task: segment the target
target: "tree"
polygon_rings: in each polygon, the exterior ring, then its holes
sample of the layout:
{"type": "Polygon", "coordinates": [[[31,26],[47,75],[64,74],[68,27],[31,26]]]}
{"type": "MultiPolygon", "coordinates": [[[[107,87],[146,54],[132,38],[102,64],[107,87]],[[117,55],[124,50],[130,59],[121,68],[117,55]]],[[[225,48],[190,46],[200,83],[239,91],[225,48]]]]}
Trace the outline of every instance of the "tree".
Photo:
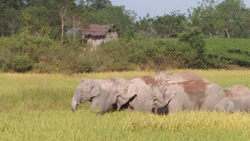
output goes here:
{"type": "Polygon", "coordinates": [[[0,0],[0,3],[4,3],[5,4],[7,8],[12,8],[16,10],[20,10],[21,8],[25,6],[25,0],[0,0]]]}
{"type": "Polygon", "coordinates": [[[50,26],[49,19],[50,21],[49,17],[50,11],[43,6],[39,7],[35,6],[30,6],[26,8],[22,11],[23,19],[23,27],[25,31],[31,34],[40,36],[42,35],[49,34],[52,29],[50,26]]]}
{"type": "Polygon", "coordinates": [[[241,35],[236,37],[243,38],[249,38],[250,34],[249,36],[250,32],[250,17],[249,19],[250,12],[250,8],[246,8],[241,11],[243,11],[242,18],[243,19],[240,24],[241,25],[240,28],[244,30],[239,34],[241,35]]]}
{"type": "Polygon", "coordinates": [[[72,6],[69,10],[69,12],[67,14],[67,22],[70,26],[71,24],[73,28],[73,37],[75,41],[76,35],[76,31],[77,33],[76,26],[81,26],[81,24],[82,26],[81,21],[83,21],[83,16],[85,12],[85,11],[84,7],[80,6],[72,6]]]}
{"type": "Polygon", "coordinates": [[[136,21],[135,24],[135,32],[136,32],[142,35],[147,37],[151,37],[158,36],[158,35],[153,26],[153,22],[154,20],[153,18],[149,18],[149,14],[147,14],[146,17],[140,18],[142,17],[139,17],[139,21],[136,21]]]}
{"type": "Polygon", "coordinates": [[[223,30],[225,31],[227,38],[230,38],[233,31],[234,30],[238,27],[240,26],[240,22],[242,21],[242,9],[245,9],[245,6],[242,0],[223,0],[216,8],[217,12],[218,10],[218,15],[220,15],[219,19],[219,27],[223,30]]]}
{"type": "Polygon", "coordinates": [[[186,23],[186,18],[185,14],[180,14],[179,11],[175,11],[170,14],[171,15],[157,16],[153,23],[153,27],[162,38],[178,35],[180,33],[185,29],[186,23]]]}
{"type": "Polygon", "coordinates": [[[29,6],[42,6],[49,7],[52,3],[52,1],[50,0],[26,0],[26,5],[29,6]]]}
{"type": "Polygon", "coordinates": [[[1,36],[9,36],[14,34],[18,32],[21,19],[21,14],[20,10],[23,6],[24,8],[24,2],[21,0],[0,0],[0,25],[1,29],[0,30],[1,36]]]}
{"type": "Polygon", "coordinates": [[[133,25],[135,18],[135,14],[133,11],[125,10],[126,9],[122,6],[111,6],[103,9],[93,10],[91,10],[85,13],[84,16],[84,20],[86,25],[93,24],[93,23],[98,24],[115,24],[117,30],[118,28],[120,32],[120,33],[126,30],[128,26],[129,26],[133,25]]]}
{"type": "Polygon", "coordinates": [[[71,6],[75,4],[74,1],[75,0],[54,0],[53,4],[54,6],[57,10],[61,19],[61,47],[63,47],[64,41],[64,28],[65,24],[64,22],[66,14],[68,11],[70,6],[71,6]]]}
{"type": "Polygon", "coordinates": [[[110,0],[86,0],[86,1],[87,6],[94,7],[92,8],[99,9],[103,9],[107,7],[112,5],[110,0]]]}
{"type": "Polygon", "coordinates": [[[190,22],[191,26],[198,27],[200,27],[204,35],[208,35],[211,38],[215,33],[216,35],[216,29],[218,29],[218,22],[219,16],[215,8],[218,2],[217,2],[213,0],[202,0],[202,1],[198,7],[196,8],[192,8],[188,10],[189,13],[188,18],[190,22]]]}
{"type": "Polygon", "coordinates": [[[192,65],[189,67],[196,68],[203,68],[205,67],[204,63],[205,53],[205,43],[204,36],[199,28],[195,27],[193,27],[184,32],[179,35],[178,40],[181,42],[185,43],[189,45],[189,47],[190,48],[186,49],[195,53],[191,53],[189,54],[194,54],[193,56],[191,55],[189,55],[193,58],[189,59],[193,62],[188,62],[192,65]]]}

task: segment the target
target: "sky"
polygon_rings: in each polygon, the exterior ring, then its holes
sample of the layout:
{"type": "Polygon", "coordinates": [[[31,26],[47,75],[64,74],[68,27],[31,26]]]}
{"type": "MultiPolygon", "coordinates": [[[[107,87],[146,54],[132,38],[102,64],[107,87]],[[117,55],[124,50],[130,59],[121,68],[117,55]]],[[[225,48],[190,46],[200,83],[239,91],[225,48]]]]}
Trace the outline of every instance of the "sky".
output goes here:
{"type": "MultiPolygon", "coordinates": [[[[145,17],[149,12],[150,17],[162,16],[165,14],[169,14],[174,11],[179,10],[181,14],[182,13],[186,13],[186,17],[188,12],[187,10],[191,8],[192,7],[196,7],[200,4],[197,3],[203,1],[201,0],[110,0],[114,6],[125,6],[126,11],[127,10],[131,10],[135,11],[136,14],[137,12],[137,18],[140,17],[145,17]]],[[[250,5],[250,0],[244,0],[244,3],[249,9],[250,5]]]]}

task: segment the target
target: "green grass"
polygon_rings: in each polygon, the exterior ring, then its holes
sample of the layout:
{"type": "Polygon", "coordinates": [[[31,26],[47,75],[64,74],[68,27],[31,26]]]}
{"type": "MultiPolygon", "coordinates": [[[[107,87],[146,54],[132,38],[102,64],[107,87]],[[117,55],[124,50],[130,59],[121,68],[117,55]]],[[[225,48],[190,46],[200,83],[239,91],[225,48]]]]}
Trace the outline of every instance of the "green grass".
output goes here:
{"type": "MultiPolygon", "coordinates": [[[[201,112],[183,112],[176,114],[171,114],[167,116],[161,116],[150,114],[136,112],[130,113],[123,111],[108,113],[102,116],[96,115],[90,109],[90,103],[80,105],[77,113],[72,113],[70,105],[72,96],[76,87],[82,78],[102,79],[103,78],[118,77],[131,78],[136,76],[153,75],[155,72],[111,72],[109,73],[77,74],[71,76],[56,74],[18,74],[4,73],[0,74],[0,140],[11,140],[15,141],[20,140],[30,141],[39,140],[90,140],[96,141],[121,140],[176,140],[240,140],[250,140],[250,115],[246,113],[239,113],[231,114],[205,111],[201,112]]],[[[250,87],[250,71],[240,71],[210,70],[206,71],[200,70],[191,70],[194,72],[205,77],[211,81],[217,83],[223,87],[227,87],[236,84],[241,84],[250,87]]],[[[178,72],[184,70],[171,70],[170,72],[178,72]]]]}

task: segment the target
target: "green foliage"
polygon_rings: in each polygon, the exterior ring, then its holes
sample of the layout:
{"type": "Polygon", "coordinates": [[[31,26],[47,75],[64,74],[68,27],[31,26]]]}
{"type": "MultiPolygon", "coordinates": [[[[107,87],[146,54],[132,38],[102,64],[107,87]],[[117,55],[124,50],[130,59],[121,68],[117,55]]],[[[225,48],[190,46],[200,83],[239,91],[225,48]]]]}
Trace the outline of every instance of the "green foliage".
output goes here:
{"type": "Polygon", "coordinates": [[[191,47],[190,44],[193,44],[195,48],[202,43],[198,42],[194,42],[193,38],[189,42],[191,43],[181,43],[174,39],[160,39],[146,38],[138,34],[134,38],[130,36],[122,38],[118,40],[112,41],[97,47],[97,50],[94,51],[91,46],[88,46],[80,40],[73,40],[70,38],[64,39],[64,48],[61,48],[60,44],[47,36],[41,37],[32,36],[25,34],[0,39],[0,67],[2,71],[18,71],[16,72],[25,71],[15,67],[21,62],[17,62],[23,60],[23,62],[27,61],[27,66],[30,66],[29,59],[32,63],[28,70],[42,73],[59,72],[67,71],[70,72],[92,72],[113,71],[136,70],[164,70],[168,68],[194,68],[194,63],[196,68],[201,68],[205,66],[205,68],[223,68],[227,63],[222,59],[226,59],[221,56],[217,56],[207,52],[202,54],[203,60],[197,59],[199,56],[196,49],[191,47]],[[26,54],[26,58],[14,58],[17,56],[22,56],[26,54]]]}
{"type": "Polygon", "coordinates": [[[189,50],[195,54],[191,56],[192,58],[191,62],[190,63],[190,67],[195,68],[204,68],[204,62],[205,44],[204,37],[201,31],[197,28],[192,28],[187,31],[186,31],[179,35],[178,40],[181,42],[188,44],[190,49],[189,50]]]}
{"type": "Polygon", "coordinates": [[[30,69],[34,68],[38,72],[50,72],[55,71],[70,70],[74,71],[76,65],[76,61],[80,55],[80,49],[81,51],[84,44],[76,41],[67,40],[65,48],[61,49],[59,43],[53,40],[46,36],[44,37],[40,37],[32,36],[24,34],[20,34],[22,35],[3,38],[0,39],[0,54],[1,52],[0,61],[0,68],[4,71],[9,71],[13,70],[18,72],[26,71],[22,69],[28,68],[30,69]],[[31,62],[33,67],[29,67],[31,62]],[[27,66],[28,67],[23,67],[25,66],[25,61],[27,66]]]}
{"type": "MultiPolygon", "coordinates": [[[[159,39],[145,38],[139,35],[136,35],[135,39],[131,38],[125,38],[110,42],[99,46],[95,52],[90,52],[85,56],[83,60],[92,60],[87,62],[92,65],[91,70],[95,72],[106,71],[114,71],[135,70],[139,69],[140,70],[163,70],[167,68],[186,68],[193,67],[195,63],[197,64],[201,63],[197,61],[197,51],[192,48],[188,44],[180,43],[174,39],[159,39]]],[[[217,68],[219,63],[211,65],[207,62],[201,62],[203,66],[203,64],[206,63],[206,67],[209,68],[216,66],[217,68]]],[[[200,45],[199,42],[192,42],[195,46],[200,45]]],[[[83,68],[87,67],[85,63],[83,68]]]]}
{"type": "Polygon", "coordinates": [[[88,6],[90,6],[96,9],[103,9],[107,7],[112,5],[110,0],[86,0],[88,6]]]}
{"type": "Polygon", "coordinates": [[[13,64],[13,70],[17,72],[23,72],[30,71],[32,69],[33,65],[32,61],[30,59],[27,55],[23,55],[21,56],[14,56],[12,66],[13,64]]]}
{"type": "Polygon", "coordinates": [[[21,12],[19,8],[21,8],[20,0],[16,2],[10,0],[8,4],[7,0],[6,2],[2,2],[0,1],[0,35],[3,36],[8,36],[16,34],[20,28],[21,23],[20,25],[22,19],[21,18],[21,12]],[[13,2],[15,3],[17,4],[13,4],[13,2]],[[16,8],[13,8],[14,7],[16,8]]]}
{"type": "Polygon", "coordinates": [[[247,8],[242,0],[224,0],[219,2],[214,0],[201,0],[203,1],[199,3],[199,6],[195,8],[190,8],[193,10],[189,10],[189,16],[190,26],[197,26],[201,28],[203,33],[207,36],[211,38],[212,37],[224,37],[229,38],[233,37],[242,38],[248,38],[247,33],[248,35],[250,31],[248,27],[249,27],[249,20],[246,18],[249,13],[249,8],[247,8]]]}
{"type": "Polygon", "coordinates": [[[153,18],[149,18],[149,14],[147,14],[147,16],[142,18],[140,17],[139,16],[139,21],[136,21],[135,26],[134,24],[135,32],[145,37],[154,37],[158,36],[159,32],[158,35],[154,28],[153,25],[154,27],[154,20],[153,18]]]}
{"type": "Polygon", "coordinates": [[[207,53],[215,57],[220,57],[227,60],[232,64],[249,67],[250,65],[250,49],[249,44],[250,46],[250,41],[246,39],[229,39],[231,40],[223,39],[206,39],[207,49],[207,53]]]}
{"type": "Polygon", "coordinates": [[[121,6],[110,6],[103,9],[93,10],[91,10],[84,15],[84,23],[88,25],[93,23],[98,24],[104,25],[105,24],[115,24],[117,30],[118,28],[119,30],[119,32],[123,33],[127,28],[128,27],[132,27],[135,17],[135,13],[131,11],[127,10],[125,10],[125,8],[121,6]]]}
{"type": "Polygon", "coordinates": [[[23,30],[26,32],[31,34],[32,35],[41,36],[48,35],[51,31],[52,30],[51,23],[49,17],[50,11],[43,6],[41,7],[34,7],[30,6],[26,8],[22,11],[23,21],[23,30]]]}
{"type": "Polygon", "coordinates": [[[171,15],[157,16],[156,18],[153,22],[153,26],[156,31],[160,37],[164,38],[167,37],[175,37],[184,30],[185,30],[186,26],[186,18],[185,14],[180,14],[179,11],[175,11],[170,14],[171,15]]]}
{"type": "Polygon", "coordinates": [[[196,50],[199,56],[203,55],[205,51],[205,44],[204,37],[200,29],[196,28],[192,28],[188,30],[179,35],[179,41],[181,42],[188,43],[193,50],[196,50]]]}

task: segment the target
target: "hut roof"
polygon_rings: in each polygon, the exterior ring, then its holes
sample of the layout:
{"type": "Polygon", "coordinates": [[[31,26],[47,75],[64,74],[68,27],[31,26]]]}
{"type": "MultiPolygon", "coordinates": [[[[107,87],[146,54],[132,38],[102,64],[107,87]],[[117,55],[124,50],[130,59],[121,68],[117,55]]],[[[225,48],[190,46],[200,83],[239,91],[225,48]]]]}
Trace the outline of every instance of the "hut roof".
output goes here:
{"type": "Polygon", "coordinates": [[[114,26],[114,24],[108,25],[102,25],[92,24],[88,26],[90,27],[89,28],[83,29],[82,32],[83,35],[99,36],[103,36],[107,34],[107,32],[110,32],[112,26],[113,28],[114,26]]]}

